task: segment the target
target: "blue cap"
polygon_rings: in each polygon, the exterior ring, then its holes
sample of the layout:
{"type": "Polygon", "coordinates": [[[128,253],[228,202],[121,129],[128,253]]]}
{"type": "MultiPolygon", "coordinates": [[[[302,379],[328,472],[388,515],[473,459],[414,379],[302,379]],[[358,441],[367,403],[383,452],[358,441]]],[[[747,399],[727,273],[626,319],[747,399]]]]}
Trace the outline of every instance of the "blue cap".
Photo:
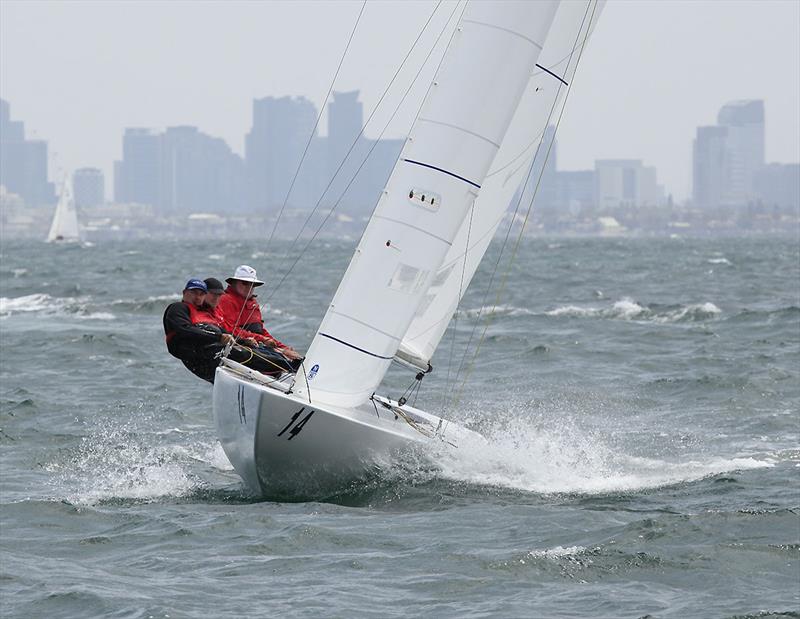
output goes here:
{"type": "Polygon", "coordinates": [[[201,290],[204,292],[208,291],[206,284],[202,280],[196,279],[191,279],[185,284],[184,290],[201,290]]]}

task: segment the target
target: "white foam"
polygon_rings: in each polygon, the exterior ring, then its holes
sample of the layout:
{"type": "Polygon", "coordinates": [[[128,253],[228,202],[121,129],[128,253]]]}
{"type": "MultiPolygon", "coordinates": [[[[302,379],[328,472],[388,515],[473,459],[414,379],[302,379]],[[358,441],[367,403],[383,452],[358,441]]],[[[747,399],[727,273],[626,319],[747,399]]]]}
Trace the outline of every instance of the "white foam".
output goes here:
{"type": "Polygon", "coordinates": [[[531,558],[542,558],[552,560],[568,556],[578,555],[586,551],[585,547],[580,546],[562,547],[560,545],[550,549],[540,550],[533,550],[529,552],[527,556],[531,558]]]}
{"type": "Polygon", "coordinates": [[[656,316],[655,319],[658,322],[674,322],[684,320],[688,318],[693,318],[702,319],[707,318],[721,314],[721,309],[711,302],[707,302],[700,304],[692,304],[667,313],[661,316],[656,316]]]}
{"type": "Polygon", "coordinates": [[[700,320],[710,318],[722,313],[720,309],[714,303],[708,302],[683,306],[676,309],[658,313],[629,298],[625,297],[613,303],[610,307],[600,308],[593,306],[582,307],[574,305],[563,306],[544,312],[545,315],[554,317],[595,318],[593,317],[621,320],[642,322],[650,321],[658,323],[668,323],[691,319],[700,320]]]}
{"type": "Polygon", "coordinates": [[[7,318],[16,314],[41,313],[48,315],[69,315],[81,320],[112,320],[116,318],[114,314],[107,312],[93,312],[87,309],[89,297],[53,297],[44,293],[37,293],[15,298],[0,297],[0,318],[7,318]]]}
{"type": "Polygon", "coordinates": [[[113,313],[107,312],[92,312],[94,313],[79,314],[75,317],[82,320],[104,320],[108,321],[117,319],[113,313]]]}
{"type": "Polygon", "coordinates": [[[525,308],[518,307],[510,305],[491,305],[464,311],[466,315],[473,318],[502,315],[516,317],[514,316],[529,315],[535,314],[532,310],[525,308]]]}
{"type": "Polygon", "coordinates": [[[671,461],[658,454],[651,458],[631,456],[608,446],[611,438],[588,434],[566,423],[561,426],[537,427],[532,423],[516,419],[494,428],[487,434],[488,442],[462,443],[457,450],[445,449],[438,451],[435,457],[445,478],[472,483],[547,494],[599,494],[641,490],[694,481],[717,474],[740,470],[774,466],[771,460],[748,457],[716,457],[678,461],[671,461]]]}
{"type": "Polygon", "coordinates": [[[713,264],[722,264],[731,265],[732,263],[727,259],[723,257],[724,258],[715,258],[707,260],[708,263],[713,264]]]}
{"type": "Polygon", "coordinates": [[[619,301],[615,302],[612,308],[611,313],[612,316],[624,319],[630,319],[638,317],[646,311],[643,307],[634,301],[628,298],[624,298],[619,301]]]}
{"type": "MultiPolygon", "coordinates": [[[[198,487],[202,482],[190,475],[191,463],[186,461],[187,448],[183,445],[153,445],[152,436],[139,434],[136,428],[114,427],[110,425],[100,428],[83,439],[76,455],[65,462],[52,463],[45,468],[56,475],[52,481],[61,498],[73,504],[92,505],[104,500],[117,499],[152,500],[165,496],[176,497],[184,496],[198,487]]],[[[206,456],[214,451],[215,445],[193,446],[192,451],[198,455],[206,456]]]]}
{"type": "Polygon", "coordinates": [[[545,312],[545,315],[552,316],[569,316],[580,317],[589,316],[597,314],[599,310],[595,308],[583,308],[572,305],[564,306],[545,312]]]}
{"type": "Polygon", "coordinates": [[[8,298],[4,297],[0,298],[0,315],[9,315],[13,313],[30,312],[35,312],[44,310],[52,307],[54,300],[51,296],[43,293],[38,293],[15,298],[8,298]]]}

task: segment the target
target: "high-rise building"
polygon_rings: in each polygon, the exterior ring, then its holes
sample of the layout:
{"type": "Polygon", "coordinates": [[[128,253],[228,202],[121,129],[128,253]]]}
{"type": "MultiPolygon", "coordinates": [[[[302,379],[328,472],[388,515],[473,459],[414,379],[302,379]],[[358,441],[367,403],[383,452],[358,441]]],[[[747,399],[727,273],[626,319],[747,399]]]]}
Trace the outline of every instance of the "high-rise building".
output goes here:
{"type": "Polygon", "coordinates": [[[160,179],[159,174],[161,163],[161,144],[160,137],[154,130],[145,128],[127,128],[123,137],[123,157],[120,163],[115,165],[115,177],[114,198],[116,202],[125,203],[136,203],[154,206],[158,204],[160,179]]]}
{"type": "Polygon", "coordinates": [[[28,206],[51,204],[55,201],[54,186],[47,181],[48,162],[48,146],[46,141],[25,139],[24,122],[10,120],[10,105],[7,101],[0,99],[0,185],[4,186],[8,192],[19,195],[28,206]]]}
{"type": "Polygon", "coordinates": [[[347,92],[334,92],[333,97],[328,106],[328,146],[330,170],[332,174],[338,167],[342,160],[361,133],[363,125],[363,104],[358,100],[359,90],[347,92]]]}
{"type": "Polygon", "coordinates": [[[716,207],[723,203],[726,197],[727,187],[727,146],[728,128],[720,126],[697,127],[696,137],[693,143],[693,200],[695,205],[703,207],[716,207]]]}
{"type": "Polygon", "coordinates": [[[728,103],[721,108],[717,118],[718,125],[727,129],[726,150],[725,195],[722,202],[730,204],[743,204],[755,198],[754,183],[756,173],[765,163],[764,105],[762,100],[745,100],[728,103]]]}
{"type": "Polygon", "coordinates": [[[193,126],[168,127],[161,137],[161,159],[158,211],[161,215],[186,215],[199,212],[225,214],[242,212],[244,198],[244,164],[241,158],[232,151],[224,140],[206,135],[193,126]]]}
{"type": "Polygon", "coordinates": [[[318,196],[318,184],[322,175],[316,168],[323,160],[315,154],[319,146],[315,143],[317,131],[315,127],[317,112],[312,102],[303,97],[287,97],[267,97],[253,100],[253,125],[245,140],[245,152],[247,187],[247,207],[258,211],[277,210],[285,203],[290,206],[312,207],[318,196]],[[308,146],[312,156],[305,150],[308,146]]]}
{"type": "Polygon", "coordinates": [[[659,202],[659,189],[656,178],[656,171],[654,167],[643,166],[641,160],[597,160],[595,164],[595,197],[597,206],[602,209],[623,206],[656,206],[659,202]]]}
{"type": "Polygon", "coordinates": [[[73,190],[73,196],[76,208],[80,208],[100,206],[104,203],[104,177],[101,170],[94,168],[80,168],[75,171],[72,176],[73,190]]]}

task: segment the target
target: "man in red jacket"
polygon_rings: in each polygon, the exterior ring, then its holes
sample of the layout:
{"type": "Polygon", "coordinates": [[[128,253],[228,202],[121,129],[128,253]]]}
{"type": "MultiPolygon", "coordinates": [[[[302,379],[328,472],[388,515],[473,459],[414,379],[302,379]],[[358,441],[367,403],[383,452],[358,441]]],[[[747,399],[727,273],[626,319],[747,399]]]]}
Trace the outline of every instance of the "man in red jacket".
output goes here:
{"type": "Polygon", "coordinates": [[[223,321],[226,330],[238,338],[253,338],[259,345],[274,349],[293,361],[302,359],[302,356],[289,346],[282,343],[272,336],[265,328],[260,308],[254,293],[256,287],[261,286],[264,282],[257,279],[256,270],[246,265],[240,265],[235,271],[234,275],[226,279],[229,286],[221,297],[217,306],[217,311],[223,321]]]}

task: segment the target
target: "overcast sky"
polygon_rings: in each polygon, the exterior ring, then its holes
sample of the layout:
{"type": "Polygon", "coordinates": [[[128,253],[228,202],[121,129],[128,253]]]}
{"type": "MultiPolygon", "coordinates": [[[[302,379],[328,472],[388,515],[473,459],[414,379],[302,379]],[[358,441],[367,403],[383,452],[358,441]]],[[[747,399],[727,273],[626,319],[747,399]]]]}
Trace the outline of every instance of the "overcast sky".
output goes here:
{"type": "MultiPolygon", "coordinates": [[[[250,129],[252,98],[270,95],[304,95],[321,106],[362,2],[93,2],[0,0],[0,96],[11,103],[12,119],[25,121],[28,136],[47,139],[61,169],[94,166],[105,170],[108,194],[112,185],[112,161],[120,157],[123,129],[132,126],[161,128],[181,124],[197,125],[205,133],[224,138],[233,149],[243,155],[244,134],[250,129]]],[[[800,162],[800,4],[797,0],[631,1],[608,2],[579,69],[558,136],[558,169],[589,169],[597,158],[640,158],[658,169],[659,182],[679,200],[691,192],[691,145],[697,125],[715,124],[718,108],[728,100],[765,99],[767,161],[800,162]]],[[[370,111],[437,3],[368,1],[335,87],[340,90],[361,89],[366,114],[370,111]]],[[[443,3],[382,109],[392,111],[453,7],[443,3]]],[[[387,136],[398,137],[406,131],[421,90],[389,128],[387,136]]],[[[374,138],[383,126],[386,113],[370,125],[366,133],[374,138]]],[[[424,72],[420,84],[431,78],[424,72]]]]}

